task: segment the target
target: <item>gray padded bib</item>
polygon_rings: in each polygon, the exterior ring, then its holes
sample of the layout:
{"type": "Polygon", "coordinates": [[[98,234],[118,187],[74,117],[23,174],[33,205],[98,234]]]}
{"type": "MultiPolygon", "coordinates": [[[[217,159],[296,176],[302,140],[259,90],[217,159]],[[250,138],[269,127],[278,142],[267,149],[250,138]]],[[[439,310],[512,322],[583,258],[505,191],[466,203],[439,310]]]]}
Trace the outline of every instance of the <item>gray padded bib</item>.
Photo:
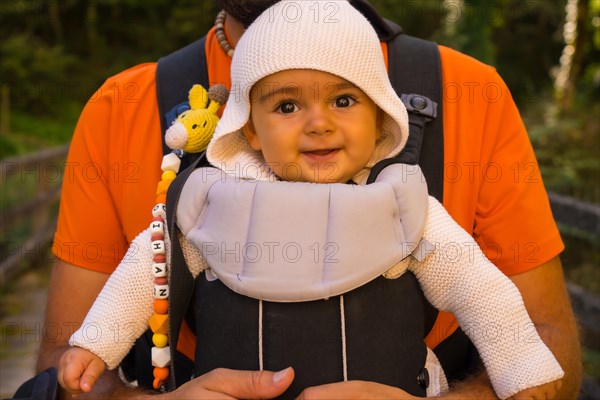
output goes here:
{"type": "Polygon", "coordinates": [[[341,184],[321,184],[292,182],[246,181],[212,168],[198,169],[190,176],[182,192],[177,209],[177,222],[185,237],[200,250],[214,275],[235,292],[254,298],[271,301],[286,302],[317,300],[345,293],[376,278],[413,252],[421,240],[426,219],[428,196],[425,180],[418,166],[396,164],[386,168],[374,183],[364,186],[341,184]]]}

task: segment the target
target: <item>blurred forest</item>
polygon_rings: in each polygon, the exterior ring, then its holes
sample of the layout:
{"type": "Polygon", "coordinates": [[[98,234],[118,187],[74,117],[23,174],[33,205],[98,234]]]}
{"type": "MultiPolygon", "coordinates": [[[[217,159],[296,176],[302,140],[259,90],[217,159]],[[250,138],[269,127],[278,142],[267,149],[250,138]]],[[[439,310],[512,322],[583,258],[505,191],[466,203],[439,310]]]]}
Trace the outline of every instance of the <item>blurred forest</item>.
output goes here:
{"type": "MultiPolygon", "coordinates": [[[[507,83],[521,110],[538,156],[547,186],[552,190],[592,202],[600,201],[599,123],[600,107],[600,0],[372,0],[373,5],[385,16],[400,23],[406,32],[419,37],[428,38],[462,51],[496,67],[507,83]]],[[[83,104],[107,77],[137,63],[152,61],[198,38],[213,25],[217,9],[213,1],[178,0],[1,0],[0,5],[2,122],[0,126],[0,158],[30,152],[40,148],[67,142],[83,104]]]]}

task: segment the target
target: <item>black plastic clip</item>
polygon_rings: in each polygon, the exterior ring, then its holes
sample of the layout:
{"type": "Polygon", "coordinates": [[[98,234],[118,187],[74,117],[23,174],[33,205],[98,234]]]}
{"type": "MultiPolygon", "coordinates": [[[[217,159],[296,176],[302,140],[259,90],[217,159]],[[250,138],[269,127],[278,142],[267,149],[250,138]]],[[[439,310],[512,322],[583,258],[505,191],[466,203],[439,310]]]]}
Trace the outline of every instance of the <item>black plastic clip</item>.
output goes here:
{"type": "Polygon", "coordinates": [[[418,94],[402,94],[401,99],[405,106],[408,112],[420,115],[426,118],[428,123],[429,122],[437,117],[437,103],[426,97],[422,95],[418,94]]]}

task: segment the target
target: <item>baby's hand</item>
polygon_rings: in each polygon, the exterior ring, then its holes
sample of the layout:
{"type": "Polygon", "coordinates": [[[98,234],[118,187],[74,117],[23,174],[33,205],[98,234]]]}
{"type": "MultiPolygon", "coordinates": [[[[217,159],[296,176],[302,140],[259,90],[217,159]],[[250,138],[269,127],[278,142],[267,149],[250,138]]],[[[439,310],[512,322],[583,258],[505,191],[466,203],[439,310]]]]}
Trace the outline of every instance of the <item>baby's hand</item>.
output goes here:
{"type": "Polygon", "coordinates": [[[526,389],[522,391],[517,393],[510,398],[512,400],[550,400],[554,398],[557,392],[561,386],[562,382],[560,379],[542,385],[526,389]]]}
{"type": "Polygon", "coordinates": [[[91,352],[82,348],[74,347],[64,353],[59,362],[58,380],[61,386],[70,393],[76,394],[82,392],[89,392],[92,388],[99,377],[104,371],[106,366],[103,360],[91,352]]]}

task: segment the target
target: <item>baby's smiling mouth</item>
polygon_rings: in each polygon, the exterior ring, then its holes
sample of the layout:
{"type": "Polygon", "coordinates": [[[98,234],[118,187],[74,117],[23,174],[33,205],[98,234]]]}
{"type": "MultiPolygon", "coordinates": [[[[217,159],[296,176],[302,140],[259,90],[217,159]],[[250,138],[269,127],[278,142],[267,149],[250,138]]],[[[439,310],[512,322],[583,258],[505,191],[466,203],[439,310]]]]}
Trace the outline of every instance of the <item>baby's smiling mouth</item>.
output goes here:
{"type": "Polygon", "coordinates": [[[337,149],[320,149],[322,150],[317,150],[305,151],[304,153],[310,154],[312,155],[323,156],[331,154],[339,150],[337,149]]]}
{"type": "Polygon", "coordinates": [[[314,162],[321,162],[332,161],[340,150],[339,148],[331,148],[327,149],[321,149],[302,151],[301,153],[306,157],[314,162]]]}

